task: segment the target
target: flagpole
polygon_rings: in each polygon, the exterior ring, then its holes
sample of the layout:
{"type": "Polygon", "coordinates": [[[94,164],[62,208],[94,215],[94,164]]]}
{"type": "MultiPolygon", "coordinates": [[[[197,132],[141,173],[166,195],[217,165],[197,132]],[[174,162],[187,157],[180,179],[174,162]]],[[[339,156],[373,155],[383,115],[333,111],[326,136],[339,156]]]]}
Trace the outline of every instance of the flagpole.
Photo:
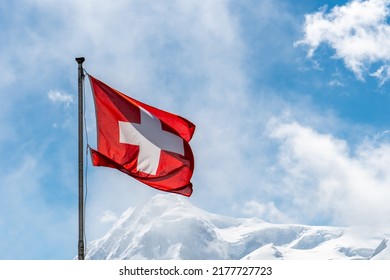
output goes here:
{"type": "Polygon", "coordinates": [[[85,60],[85,57],[77,57],[76,61],[78,64],[78,177],[79,199],[78,203],[79,205],[79,229],[78,252],[78,260],[84,260],[85,255],[84,238],[84,181],[83,174],[84,170],[83,161],[84,161],[83,154],[84,147],[83,146],[83,80],[84,76],[83,71],[83,67],[82,65],[85,60]]]}

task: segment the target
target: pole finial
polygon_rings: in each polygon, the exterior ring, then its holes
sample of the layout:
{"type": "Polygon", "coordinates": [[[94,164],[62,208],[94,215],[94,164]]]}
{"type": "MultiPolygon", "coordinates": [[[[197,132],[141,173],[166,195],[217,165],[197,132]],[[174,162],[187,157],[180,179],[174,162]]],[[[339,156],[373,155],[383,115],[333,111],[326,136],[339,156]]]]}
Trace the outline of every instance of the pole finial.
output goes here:
{"type": "Polygon", "coordinates": [[[85,60],[85,58],[83,57],[77,57],[74,59],[78,62],[76,63],[82,64],[85,60]]]}

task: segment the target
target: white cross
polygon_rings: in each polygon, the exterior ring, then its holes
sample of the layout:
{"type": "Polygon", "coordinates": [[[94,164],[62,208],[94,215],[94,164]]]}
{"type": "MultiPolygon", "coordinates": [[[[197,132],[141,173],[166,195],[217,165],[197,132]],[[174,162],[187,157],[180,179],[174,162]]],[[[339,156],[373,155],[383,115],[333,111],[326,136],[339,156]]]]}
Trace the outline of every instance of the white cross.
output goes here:
{"type": "Polygon", "coordinates": [[[153,175],[156,175],[160,159],[161,150],[164,150],[184,155],[184,150],[183,139],[176,135],[166,131],[162,130],[161,121],[140,106],[140,124],[136,123],[125,122],[119,121],[119,125],[120,143],[135,145],[139,145],[139,152],[137,164],[137,170],[153,175]]]}

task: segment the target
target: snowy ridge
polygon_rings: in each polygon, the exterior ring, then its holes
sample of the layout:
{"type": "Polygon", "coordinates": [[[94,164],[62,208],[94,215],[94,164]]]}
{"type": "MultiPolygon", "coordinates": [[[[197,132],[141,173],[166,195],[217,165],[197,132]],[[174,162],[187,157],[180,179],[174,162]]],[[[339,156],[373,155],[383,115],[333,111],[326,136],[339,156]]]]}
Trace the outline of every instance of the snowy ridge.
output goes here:
{"type": "Polygon", "coordinates": [[[91,242],[87,249],[87,259],[230,259],[390,259],[389,241],[390,232],[377,233],[373,236],[362,234],[363,228],[345,228],[280,224],[270,224],[258,219],[239,219],[211,214],[193,206],[187,198],[169,194],[159,194],[151,199],[149,203],[140,208],[127,210],[108,233],[100,239],[91,242]]]}

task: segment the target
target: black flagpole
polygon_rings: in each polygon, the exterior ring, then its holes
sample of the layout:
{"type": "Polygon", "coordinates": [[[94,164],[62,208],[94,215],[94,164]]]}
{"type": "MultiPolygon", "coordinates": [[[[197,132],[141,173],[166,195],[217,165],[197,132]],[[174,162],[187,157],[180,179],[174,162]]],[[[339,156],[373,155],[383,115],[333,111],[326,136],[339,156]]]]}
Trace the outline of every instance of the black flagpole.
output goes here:
{"type": "Polygon", "coordinates": [[[84,76],[83,71],[83,67],[82,65],[85,60],[85,57],[77,57],[76,60],[78,64],[78,175],[79,181],[78,185],[79,189],[79,230],[78,253],[78,260],[84,260],[85,255],[84,238],[84,196],[83,189],[84,185],[83,170],[83,160],[84,162],[83,153],[83,80],[84,76]]]}

